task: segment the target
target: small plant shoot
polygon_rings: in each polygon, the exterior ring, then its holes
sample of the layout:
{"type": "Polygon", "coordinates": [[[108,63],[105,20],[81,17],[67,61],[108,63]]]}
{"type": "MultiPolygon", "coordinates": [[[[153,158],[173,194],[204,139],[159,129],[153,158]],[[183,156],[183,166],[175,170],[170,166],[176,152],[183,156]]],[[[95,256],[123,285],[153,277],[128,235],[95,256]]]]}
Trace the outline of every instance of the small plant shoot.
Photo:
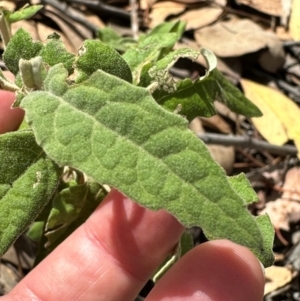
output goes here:
{"type": "MultiPolygon", "coordinates": [[[[6,67],[15,75],[16,83],[9,81],[1,72],[0,77],[1,88],[16,92],[15,107],[22,107],[26,113],[22,130],[0,135],[0,256],[30,226],[29,235],[40,243],[39,261],[50,252],[88,217],[106,195],[108,186],[116,188],[136,202],[152,210],[165,209],[173,215],[186,227],[200,226],[208,239],[229,239],[250,249],[266,267],[273,263],[273,228],[267,215],[256,218],[249,213],[246,206],[258,199],[244,174],[228,178],[224,171],[212,158],[204,143],[188,128],[188,123],[197,116],[211,116],[215,114],[214,100],[221,101],[233,111],[248,117],[260,117],[261,111],[230,84],[216,68],[216,56],[207,49],[194,50],[190,49],[173,50],[174,45],[180,38],[184,30],[184,22],[172,22],[161,24],[135,41],[123,39],[111,30],[99,30],[99,38],[104,37],[105,43],[100,40],[86,40],[76,54],[69,53],[57,34],[50,35],[46,42],[33,41],[29,33],[21,28],[8,40],[3,57],[6,67]],[[194,60],[202,54],[207,63],[207,72],[196,80],[173,78],[169,71],[179,58],[188,58],[194,60]],[[122,56],[109,44],[122,51],[122,56]]],[[[22,17],[21,13],[1,14],[8,24],[22,17]]],[[[34,11],[27,8],[22,14],[29,15],[34,11]]]]}

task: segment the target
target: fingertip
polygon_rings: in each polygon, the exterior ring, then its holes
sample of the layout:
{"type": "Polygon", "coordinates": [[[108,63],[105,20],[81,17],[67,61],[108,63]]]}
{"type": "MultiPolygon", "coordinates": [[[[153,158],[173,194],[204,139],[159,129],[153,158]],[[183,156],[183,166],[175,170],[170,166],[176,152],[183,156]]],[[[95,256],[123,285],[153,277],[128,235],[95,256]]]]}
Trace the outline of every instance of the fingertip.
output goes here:
{"type": "Polygon", "coordinates": [[[161,280],[149,296],[149,301],[154,300],[187,300],[191,301],[195,300],[208,301],[230,300],[233,301],[260,301],[263,299],[264,283],[264,277],[259,263],[255,256],[246,248],[226,240],[219,240],[205,243],[195,248],[186,254],[161,280]]]}
{"type": "MultiPolygon", "coordinates": [[[[12,92],[1,90],[0,91],[0,134],[1,134],[12,131],[17,130],[21,123],[24,117],[24,112],[22,109],[18,108],[11,108],[11,107],[15,100],[15,94],[12,92]]],[[[4,72],[5,76],[6,76],[10,79],[14,78],[12,74],[8,72],[4,72]]]]}

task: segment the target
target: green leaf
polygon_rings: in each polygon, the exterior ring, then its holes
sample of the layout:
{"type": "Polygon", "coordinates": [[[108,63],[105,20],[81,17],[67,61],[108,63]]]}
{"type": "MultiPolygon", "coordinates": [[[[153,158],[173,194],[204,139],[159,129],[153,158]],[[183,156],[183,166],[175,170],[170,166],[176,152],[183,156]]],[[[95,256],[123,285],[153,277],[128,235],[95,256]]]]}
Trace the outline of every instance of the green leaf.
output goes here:
{"type": "Polygon", "coordinates": [[[174,92],[177,88],[176,83],[174,79],[169,72],[170,68],[176,63],[179,58],[189,58],[192,60],[196,60],[200,53],[199,51],[194,50],[186,48],[182,48],[171,52],[163,58],[155,62],[147,64],[142,70],[141,75],[141,79],[139,85],[145,87],[149,86],[151,84],[156,84],[155,89],[166,91],[166,93],[174,92]]]}
{"type": "Polygon", "coordinates": [[[265,256],[265,260],[266,262],[270,262],[274,261],[273,249],[274,239],[274,235],[275,231],[270,219],[268,215],[266,214],[264,215],[258,216],[256,217],[256,221],[258,224],[262,234],[264,237],[264,245],[263,247],[266,251],[265,256]]]}
{"type": "Polygon", "coordinates": [[[135,40],[131,38],[124,38],[122,37],[111,28],[109,27],[105,27],[98,30],[97,33],[98,38],[105,44],[117,50],[117,51],[124,52],[132,45],[136,44],[135,40]]]}
{"type": "Polygon", "coordinates": [[[241,174],[229,177],[228,176],[228,180],[231,185],[236,192],[247,204],[251,204],[258,201],[258,197],[256,193],[253,189],[246,176],[244,173],[239,173],[241,174]]]}
{"type": "Polygon", "coordinates": [[[193,82],[191,79],[185,79],[177,83],[177,88],[175,92],[167,94],[160,91],[154,93],[154,96],[158,103],[167,109],[173,112],[180,106],[181,107],[180,114],[185,116],[190,121],[199,116],[209,117],[215,114],[215,109],[213,104],[216,99],[224,103],[230,109],[234,112],[241,114],[247,117],[261,116],[260,110],[249,100],[244,96],[242,92],[230,83],[217,69],[213,69],[205,76],[193,82]]]}
{"type": "Polygon", "coordinates": [[[49,66],[53,66],[59,63],[63,63],[64,66],[68,71],[71,74],[73,70],[73,66],[75,59],[75,55],[67,51],[63,43],[57,36],[58,35],[53,34],[51,39],[48,36],[48,43],[43,47],[39,53],[39,57],[40,55],[42,57],[44,62],[48,64],[49,66]]]}
{"type": "Polygon", "coordinates": [[[30,18],[34,15],[41,9],[43,8],[43,5],[33,5],[26,7],[14,12],[9,14],[8,19],[10,23],[19,22],[17,21],[25,20],[30,18]]]}
{"type": "Polygon", "coordinates": [[[39,51],[42,49],[43,45],[41,42],[33,42],[31,37],[29,33],[20,27],[14,35],[10,40],[4,52],[3,56],[4,62],[6,66],[12,73],[16,75],[19,70],[19,63],[20,59],[30,60],[32,58],[38,55],[39,51]]]}
{"type": "Polygon", "coordinates": [[[132,82],[132,76],[130,68],[124,60],[117,51],[99,41],[95,40],[86,40],[79,51],[79,56],[76,61],[76,66],[80,73],[81,73],[80,80],[89,76],[97,70],[99,69],[116,76],[129,82],[132,82]]]}
{"type": "Polygon", "coordinates": [[[185,30],[185,28],[186,24],[183,22],[179,20],[178,21],[168,22],[164,22],[154,27],[147,35],[147,36],[151,36],[164,34],[171,33],[176,33],[177,35],[177,40],[179,40],[182,36],[185,30]]]}
{"type": "Polygon", "coordinates": [[[30,227],[26,234],[33,242],[38,243],[39,243],[42,237],[43,233],[44,226],[45,222],[43,221],[35,221],[30,227]]]}
{"type": "MultiPolygon", "coordinates": [[[[42,58],[39,56],[33,58],[29,60],[20,59],[19,64],[19,69],[21,78],[23,83],[25,87],[29,89],[33,89],[37,90],[42,89],[43,85],[43,76],[44,78],[46,72],[43,63],[42,58]]],[[[19,96],[17,101],[19,102],[19,96]]]]}
{"type": "Polygon", "coordinates": [[[177,88],[175,92],[167,94],[161,98],[157,95],[154,95],[158,103],[166,109],[173,112],[179,107],[181,111],[177,112],[186,117],[189,122],[193,120],[195,117],[200,116],[210,117],[216,114],[215,108],[213,103],[215,99],[214,96],[215,92],[214,87],[215,87],[215,83],[209,76],[204,79],[194,82],[188,78],[177,83],[177,88]]]}
{"type": "Polygon", "coordinates": [[[88,188],[86,183],[81,185],[71,186],[60,191],[55,197],[53,201],[53,207],[49,215],[46,225],[45,230],[48,231],[55,230],[56,234],[59,228],[60,230],[60,235],[64,232],[67,227],[77,218],[81,210],[84,205],[85,199],[87,195],[88,188]]]}
{"type": "Polygon", "coordinates": [[[36,143],[32,131],[26,131],[22,132],[16,132],[0,135],[0,237],[0,255],[6,252],[9,247],[26,229],[31,224],[47,203],[56,189],[59,180],[60,170],[53,161],[46,157],[42,149],[36,143]]]}
{"type": "Polygon", "coordinates": [[[89,182],[85,185],[75,189],[69,194],[66,189],[62,193],[65,195],[58,197],[63,201],[59,204],[59,208],[58,212],[57,202],[54,203],[53,209],[49,217],[48,222],[50,222],[56,215],[55,219],[54,228],[50,230],[45,231],[40,244],[36,260],[35,265],[41,261],[72,233],[81,225],[82,225],[102,201],[107,194],[103,186],[95,182],[89,182]],[[74,207],[70,198],[71,194],[79,200],[75,194],[77,189],[81,190],[80,195],[84,191],[84,196],[82,200],[82,205],[78,206],[79,202],[74,207]],[[77,216],[72,218],[72,212],[77,216]],[[64,208],[66,208],[68,212],[64,212],[64,208]],[[66,198],[70,200],[65,203],[66,198]]]}
{"type": "Polygon", "coordinates": [[[219,101],[223,103],[232,111],[250,118],[253,117],[258,117],[262,116],[262,114],[258,107],[252,103],[249,99],[245,97],[243,93],[226,79],[221,72],[216,69],[212,71],[212,75],[216,81],[218,87],[217,88],[218,93],[217,97],[219,101]]]}
{"type": "Polygon", "coordinates": [[[159,59],[162,50],[167,49],[168,51],[173,48],[178,38],[177,33],[164,33],[166,34],[153,35],[147,36],[143,39],[135,46],[127,50],[125,54],[123,54],[123,58],[127,63],[131,69],[133,77],[133,81],[135,84],[139,83],[141,74],[143,67],[149,63],[157,61],[159,59]]]}
{"type": "Polygon", "coordinates": [[[264,237],[254,217],[247,211],[246,204],[231,186],[222,168],[213,160],[204,144],[187,127],[187,121],[175,114],[170,113],[159,106],[151,96],[147,89],[134,86],[118,78],[98,70],[86,81],[78,85],[68,86],[62,83],[62,74],[67,77],[67,72],[61,64],[52,67],[48,74],[46,91],[35,91],[23,98],[21,105],[26,111],[26,119],[34,130],[37,141],[49,156],[59,164],[72,166],[80,170],[97,181],[116,187],[128,196],[142,205],[154,210],[163,208],[173,214],[182,223],[188,227],[200,225],[209,239],[227,238],[251,249],[266,266],[272,264],[271,255],[264,248],[264,237]]]}

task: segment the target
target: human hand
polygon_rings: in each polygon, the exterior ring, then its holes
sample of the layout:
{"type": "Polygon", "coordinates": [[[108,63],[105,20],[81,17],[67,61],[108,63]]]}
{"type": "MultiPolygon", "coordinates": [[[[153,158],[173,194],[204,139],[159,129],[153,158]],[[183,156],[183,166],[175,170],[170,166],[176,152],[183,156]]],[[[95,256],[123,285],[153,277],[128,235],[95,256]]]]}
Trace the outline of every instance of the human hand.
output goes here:
{"type": "MultiPolygon", "coordinates": [[[[180,238],[184,228],[173,216],[162,210],[154,212],[140,206],[133,202],[116,190],[112,190],[101,204],[84,224],[80,227],[60,245],[42,262],[25,277],[8,295],[2,297],[1,301],[30,300],[52,301],[56,300],[85,301],[103,300],[108,301],[133,301],[141,289],[180,238]]],[[[263,295],[264,277],[259,263],[253,254],[246,248],[225,240],[207,242],[196,247],[179,260],[158,283],[144,301],[183,301],[262,301],[263,295]]],[[[9,107],[15,98],[12,93],[0,91],[0,133],[16,129],[22,120],[23,115],[22,111],[10,110],[9,107]]]]}

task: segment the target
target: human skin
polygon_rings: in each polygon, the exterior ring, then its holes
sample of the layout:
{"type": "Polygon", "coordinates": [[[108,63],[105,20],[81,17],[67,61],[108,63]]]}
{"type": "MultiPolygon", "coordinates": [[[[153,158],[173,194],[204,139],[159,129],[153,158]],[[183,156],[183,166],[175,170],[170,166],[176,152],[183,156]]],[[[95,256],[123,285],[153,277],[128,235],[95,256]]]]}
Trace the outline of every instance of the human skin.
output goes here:
{"type": "MultiPolygon", "coordinates": [[[[55,301],[60,300],[81,301],[133,301],[141,289],[180,238],[184,228],[173,216],[163,210],[154,212],[140,206],[129,199],[114,188],[86,222],[71,235],[21,281],[8,295],[1,297],[0,301],[27,301],[31,300],[55,301]]],[[[199,245],[189,252],[182,258],[169,270],[152,290],[145,301],[263,301],[264,277],[260,264],[256,258],[248,249],[227,240],[216,240],[199,245]]],[[[23,118],[23,112],[19,109],[9,109],[14,100],[14,93],[0,91],[0,127],[1,133],[17,129],[23,118]]]]}

